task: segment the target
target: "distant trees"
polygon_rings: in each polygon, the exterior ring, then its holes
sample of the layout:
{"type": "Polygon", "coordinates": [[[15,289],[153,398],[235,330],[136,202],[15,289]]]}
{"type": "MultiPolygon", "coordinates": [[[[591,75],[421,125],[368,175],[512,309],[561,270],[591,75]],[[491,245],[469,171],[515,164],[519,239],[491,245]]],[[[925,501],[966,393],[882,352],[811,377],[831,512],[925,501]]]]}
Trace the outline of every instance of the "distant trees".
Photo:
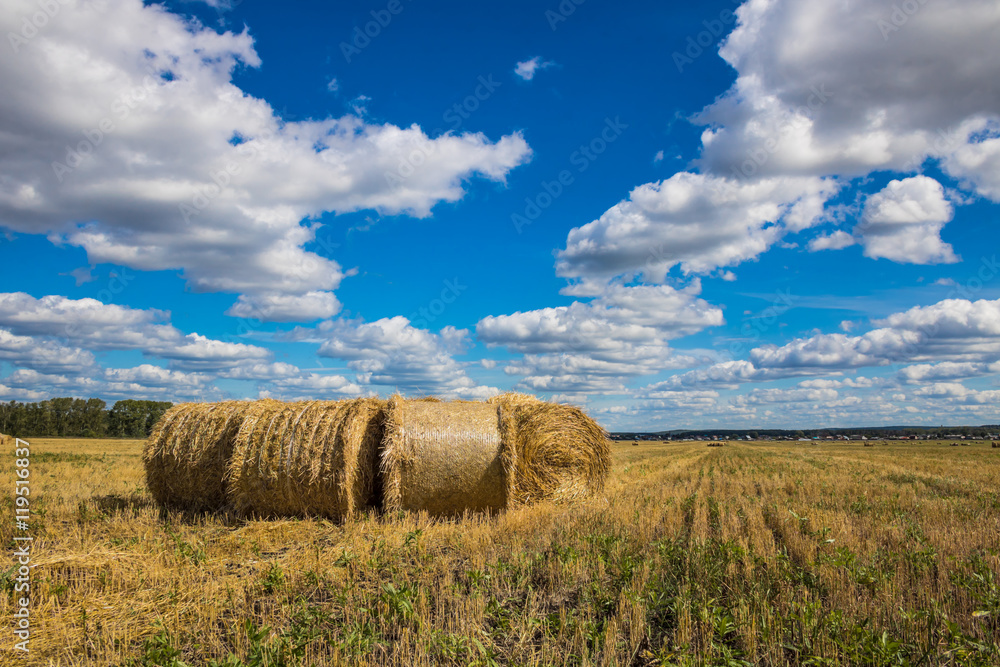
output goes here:
{"type": "Polygon", "coordinates": [[[126,437],[141,438],[147,436],[155,423],[165,411],[171,407],[173,403],[142,400],[118,400],[110,410],[106,409],[106,402],[97,398],[84,399],[64,397],[33,403],[22,403],[15,401],[0,404],[0,432],[11,435],[25,437],[33,436],[96,437],[126,437]]]}
{"type": "Polygon", "coordinates": [[[109,436],[121,437],[143,438],[148,436],[156,422],[173,404],[169,402],[160,402],[128,399],[117,401],[107,415],[107,431],[109,436]]]}

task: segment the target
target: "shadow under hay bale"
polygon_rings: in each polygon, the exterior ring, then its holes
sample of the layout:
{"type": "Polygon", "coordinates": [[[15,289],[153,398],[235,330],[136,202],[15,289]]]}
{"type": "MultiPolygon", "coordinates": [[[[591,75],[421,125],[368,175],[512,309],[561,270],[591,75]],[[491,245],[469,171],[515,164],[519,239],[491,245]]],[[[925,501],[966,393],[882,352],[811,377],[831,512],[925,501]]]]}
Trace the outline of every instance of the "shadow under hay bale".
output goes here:
{"type": "Polygon", "coordinates": [[[145,470],[147,485],[155,501],[161,506],[197,512],[218,509],[226,504],[225,472],[233,449],[233,442],[247,411],[262,402],[227,401],[218,403],[189,403],[176,405],[166,412],[154,428],[145,445],[142,458],[145,470]]]}
{"type": "Polygon", "coordinates": [[[149,500],[137,494],[130,494],[126,495],[116,494],[95,496],[89,499],[93,506],[102,512],[109,514],[123,514],[136,515],[153,504],[149,500]]]}
{"type": "Polygon", "coordinates": [[[395,395],[387,405],[381,465],[384,488],[384,503],[386,511],[423,510],[436,515],[456,515],[467,511],[497,511],[507,507],[509,470],[512,463],[501,439],[496,407],[485,403],[407,400],[395,395]]]}
{"type": "Polygon", "coordinates": [[[313,515],[338,519],[351,517],[370,506],[380,504],[379,492],[381,485],[376,478],[384,415],[384,401],[370,398],[336,401],[320,401],[262,404],[250,410],[237,435],[227,476],[228,490],[233,509],[239,514],[276,515],[313,515]]]}

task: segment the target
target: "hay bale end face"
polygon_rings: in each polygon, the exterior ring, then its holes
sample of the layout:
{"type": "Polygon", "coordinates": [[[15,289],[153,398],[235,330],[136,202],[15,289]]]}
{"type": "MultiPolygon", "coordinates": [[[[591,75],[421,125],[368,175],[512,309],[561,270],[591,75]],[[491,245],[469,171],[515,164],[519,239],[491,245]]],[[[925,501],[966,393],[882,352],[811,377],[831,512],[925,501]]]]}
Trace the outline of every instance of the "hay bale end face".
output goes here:
{"type": "Polygon", "coordinates": [[[423,510],[436,515],[456,515],[466,511],[497,511],[508,506],[510,470],[513,462],[501,438],[496,406],[490,404],[459,401],[440,402],[421,400],[407,400],[395,395],[388,403],[381,461],[385,509],[389,511],[406,510],[423,510]]]}
{"type": "Polygon", "coordinates": [[[511,503],[523,504],[543,500],[570,500],[594,494],[602,491],[611,466],[611,450],[607,434],[600,425],[576,407],[543,402],[526,394],[508,393],[491,398],[489,402],[497,406],[499,413],[500,427],[514,460],[510,483],[511,503]]]}
{"type": "Polygon", "coordinates": [[[221,509],[226,503],[225,473],[233,448],[233,443],[246,412],[254,403],[246,401],[227,401],[207,404],[189,403],[176,405],[166,412],[155,426],[145,446],[142,457],[148,487],[154,499],[162,506],[193,511],[221,509]]]}
{"type": "Polygon", "coordinates": [[[313,515],[339,519],[350,517],[370,506],[378,504],[381,485],[377,483],[378,451],[382,438],[384,401],[369,398],[335,401],[315,401],[259,405],[249,412],[237,436],[227,475],[229,494],[234,509],[240,514],[273,515],[313,515]]]}

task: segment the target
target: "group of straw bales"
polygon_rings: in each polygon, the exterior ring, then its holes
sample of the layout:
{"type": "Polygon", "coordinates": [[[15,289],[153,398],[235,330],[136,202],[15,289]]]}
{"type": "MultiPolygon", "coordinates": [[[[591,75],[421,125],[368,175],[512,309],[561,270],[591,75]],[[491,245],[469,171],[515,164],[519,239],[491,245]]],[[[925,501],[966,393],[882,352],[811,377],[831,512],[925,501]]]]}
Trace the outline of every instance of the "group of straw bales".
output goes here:
{"type": "Polygon", "coordinates": [[[544,402],[525,394],[507,393],[484,402],[367,398],[332,401],[283,402],[272,400],[177,404],[154,427],[143,454],[148,488],[161,506],[197,511],[230,509],[244,516],[311,515],[346,519],[368,509],[425,511],[435,515],[454,515],[469,511],[497,511],[546,499],[569,500],[601,491],[610,467],[610,450],[604,429],[576,407],[544,402]]]}

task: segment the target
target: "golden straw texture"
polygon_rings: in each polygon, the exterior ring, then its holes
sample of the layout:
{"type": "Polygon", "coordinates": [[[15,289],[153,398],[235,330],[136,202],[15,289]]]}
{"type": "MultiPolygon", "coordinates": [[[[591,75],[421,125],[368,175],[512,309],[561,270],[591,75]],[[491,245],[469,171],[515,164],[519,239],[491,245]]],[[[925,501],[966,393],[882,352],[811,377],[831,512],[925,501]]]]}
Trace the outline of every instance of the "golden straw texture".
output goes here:
{"type": "Polygon", "coordinates": [[[384,400],[364,398],[338,401],[309,401],[262,405],[250,411],[237,436],[227,478],[230,499],[235,510],[241,514],[269,515],[314,515],[335,518],[348,518],[378,503],[377,464],[378,451],[382,438],[384,400]]]}
{"type": "Polygon", "coordinates": [[[387,511],[408,510],[423,510],[436,515],[456,515],[466,511],[503,510],[508,503],[507,470],[495,407],[488,404],[462,401],[438,402],[422,400],[407,400],[395,395],[387,407],[382,456],[385,507],[387,511]]]}
{"type": "Polygon", "coordinates": [[[611,467],[611,452],[607,435],[603,428],[579,409],[571,406],[543,402],[527,394],[507,393],[489,399],[489,403],[497,407],[501,432],[507,449],[513,458],[513,473],[510,482],[510,504],[523,504],[547,499],[568,500],[601,492],[611,467]]]}
{"type": "Polygon", "coordinates": [[[225,505],[227,498],[224,481],[226,468],[233,448],[233,442],[247,410],[256,403],[245,401],[228,401],[217,403],[188,403],[176,405],[166,412],[156,425],[147,441],[143,454],[147,485],[153,497],[160,505],[194,511],[219,509],[225,505]]]}

